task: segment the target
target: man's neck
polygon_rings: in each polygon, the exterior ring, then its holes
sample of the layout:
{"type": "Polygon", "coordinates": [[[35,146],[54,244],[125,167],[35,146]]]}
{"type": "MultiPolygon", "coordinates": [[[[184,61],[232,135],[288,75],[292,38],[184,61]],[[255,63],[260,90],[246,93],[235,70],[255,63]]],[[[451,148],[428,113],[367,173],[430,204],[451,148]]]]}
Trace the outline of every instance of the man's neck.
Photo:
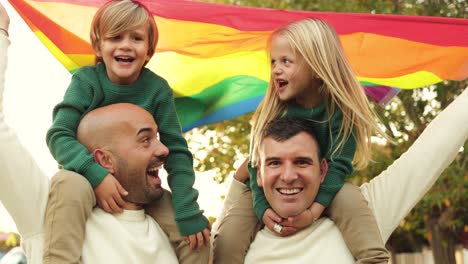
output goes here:
{"type": "Polygon", "coordinates": [[[124,201],[123,209],[126,210],[139,210],[143,209],[143,206],[141,204],[131,203],[133,202],[128,202],[124,201]]]}

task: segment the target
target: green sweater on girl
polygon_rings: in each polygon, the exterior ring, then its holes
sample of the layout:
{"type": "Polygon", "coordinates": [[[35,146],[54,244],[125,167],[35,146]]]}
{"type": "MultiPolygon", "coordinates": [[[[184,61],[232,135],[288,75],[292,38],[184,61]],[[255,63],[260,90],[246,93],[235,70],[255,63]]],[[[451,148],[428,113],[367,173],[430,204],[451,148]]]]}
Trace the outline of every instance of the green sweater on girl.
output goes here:
{"type": "Polygon", "coordinates": [[[94,161],[93,156],[83,145],[76,140],[76,132],[81,119],[89,112],[97,108],[117,103],[130,103],[140,106],[152,114],[158,126],[161,142],[168,147],[170,153],[165,162],[164,166],[168,173],[168,183],[171,189],[177,224],[182,236],[197,233],[207,227],[208,221],[204,216],[197,203],[198,191],[193,188],[195,178],[192,155],[182,134],[174,103],[173,93],[166,80],[144,67],[137,81],[129,85],[120,85],[112,83],[107,77],[105,65],[101,63],[94,66],[83,67],[76,71],[62,101],[53,110],[53,124],[46,136],[48,146],[52,154],[59,164],[65,169],[74,171],[84,176],[91,184],[94,189],[99,184],[109,172],[94,161]]]}
{"type": "MultiPolygon", "coordinates": [[[[346,140],[344,145],[339,150],[335,152],[341,138],[338,138],[339,131],[342,123],[343,114],[337,107],[329,122],[325,104],[326,103],[322,103],[318,106],[313,108],[307,108],[295,103],[291,103],[282,117],[294,117],[306,119],[310,121],[310,125],[314,128],[322,155],[327,160],[329,168],[324,181],[320,187],[315,202],[319,203],[326,207],[328,207],[338,191],[340,190],[344,183],[344,179],[353,172],[353,167],[352,162],[356,149],[356,140],[353,134],[346,140]]],[[[264,213],[270,206],[264,194],[263,189],[258,186],[256,177],[257,173],[257,168],[253,168],[249,162],[248,167],[250,179],[247,185],[251,187],[253,198],[254,210],[261,221],[264,213]]]]}

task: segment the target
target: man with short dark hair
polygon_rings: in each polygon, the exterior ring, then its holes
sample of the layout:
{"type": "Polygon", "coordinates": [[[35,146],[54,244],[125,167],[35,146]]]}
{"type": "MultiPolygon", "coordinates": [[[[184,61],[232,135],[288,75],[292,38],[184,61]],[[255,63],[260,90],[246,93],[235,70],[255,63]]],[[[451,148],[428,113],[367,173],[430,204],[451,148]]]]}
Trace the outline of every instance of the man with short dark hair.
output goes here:
{"type": "MultiPolygon", "coordinates": [[[[280,237],[282,229],[298,227],[294,217],[310,207],[316,197],[317,191],[326,174],[327,164],[320,156],[320,150],[312,131],[307,130],[306,120],[290,119],[273,120],[265,130],[260,146],[260,162],[257,178],[259,186],[263,188],[265,195],[273,210],[284,219],[275,226],[275,231],[264,228],[258,232],[245,258],[245,263],[312,263],[351,263],[355,262],[335,224],[327,218],[322,218],[292,236],[280,237]]],[[[409,149],[386,170],[369,182],[362,185],[361,190],[376,218],[381,233],[382,241],[386,241],[402,219],[430,188],[444,169],[451,163],[468,137],[468,88],[435,118],[409,149]]],[[[225,210],[229,208],[229,201],[235,201],[237,195],[242,195],[242,185],[234,181],[226,198],[225,210]]]]}

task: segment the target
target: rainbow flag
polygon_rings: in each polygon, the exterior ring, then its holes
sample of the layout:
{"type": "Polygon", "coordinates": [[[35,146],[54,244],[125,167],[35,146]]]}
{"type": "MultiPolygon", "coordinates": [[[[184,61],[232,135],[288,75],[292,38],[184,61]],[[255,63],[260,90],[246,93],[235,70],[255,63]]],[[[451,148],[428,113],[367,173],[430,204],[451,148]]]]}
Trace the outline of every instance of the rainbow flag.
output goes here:
{"type": "MultiPolygon", "coordinates": [[[[160,33],[157,52],[147,66],[155,72],[167,79],[174,91],[177,110],[184,130],[234,117],[254,110],[263,97],[269,78],[269,64],[265,50],[267,37],[276,28],[292,21],[309,17],[321,18],[334,26],[340,36],[345,52],[368,95],[381,103],[385,103],[401,89],[412,89],[437,83],[446,80],[462,80],[468,77],[468,20],[451,18],[318,12],[286,11],[177,0],[140,0],[154,14],[160,33]]],[[[89,29],[94,12],[106,1],[98,0],[9,0],[37,36],[56,58],[72,73],[80,66],[94,64],[93,51],[89,43],[89,29]]]]}

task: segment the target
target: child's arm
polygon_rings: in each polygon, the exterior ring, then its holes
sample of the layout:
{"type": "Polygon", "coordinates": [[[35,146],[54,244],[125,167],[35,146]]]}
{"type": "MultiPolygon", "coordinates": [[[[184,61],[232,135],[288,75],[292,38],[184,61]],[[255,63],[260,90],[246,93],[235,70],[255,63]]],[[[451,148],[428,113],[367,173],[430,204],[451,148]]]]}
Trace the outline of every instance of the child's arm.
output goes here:
{"type": "Polygon", "coordinates": [[[83,115],[90,111],[90,105],[93,99],[93,88],[87,83],[82,81],[80,77],[82,73],[79,69],[73,76],[70,84],[64,96],[64,100],[54,108],[53,115],[53,123],[46,136],[47,144],[51,153],[58,163],[62,165],[64,169],[71,170],[83,175],[91,184],[96,194],[98,205],[106,211],[113,213],[120,212],[123,201],[120,196],[126,194],[126,192],[109,172],[104,168],[95,162],[93,156],[76,138],[76,132],[80,121],[83,115]]]}
{"type": "Polygon", "coordinates": [[[189,241],[197,241],[197,247],[201,246],[200,242],[202,238],[207,242],[205,236],[209,231],[208,222],[197,202],[198,195],[198,191],[193,188],[195,177],[192,154],[188,149],[188,145],[182,134],[181,129],[175,107],[172,91],[165,81],[162,88],[157,98],[157,106],[153,114],[158,125],[161,142],[167,146],[170,152],[165,162],[164,166],[168,173],[168,182],[172,192],[173,206],[175,211],[177,226],[182,236],[188,236],[189,241]]]}
{"type": "Polygon", "coordinates": [[[234,179],[242,183],[245,183],[249,178],[249,172],[247,166],[249,160],[250,159],[246,158],[243,163],[239,166],[234,175],[234,179]]]}

